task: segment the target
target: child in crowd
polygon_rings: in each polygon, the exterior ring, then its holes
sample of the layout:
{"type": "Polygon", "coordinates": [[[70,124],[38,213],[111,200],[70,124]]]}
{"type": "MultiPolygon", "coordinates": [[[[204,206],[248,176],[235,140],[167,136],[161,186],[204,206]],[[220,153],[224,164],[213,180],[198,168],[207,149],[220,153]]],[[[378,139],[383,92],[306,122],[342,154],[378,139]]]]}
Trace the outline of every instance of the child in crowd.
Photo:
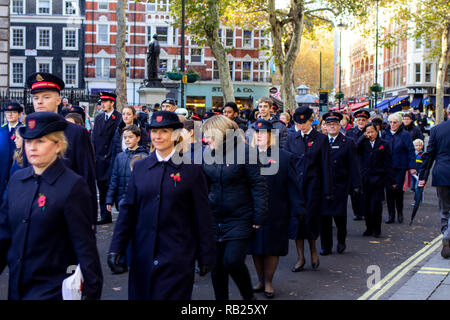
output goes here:
{"type": "MultiPolygon", "coordinates": [[[[422,165],[423,159],[422,159],[424,151],[424,144],[423,140],[419,139],[417,139],[413,141],[413,142],[415,150],[416,160],[416,165],[418,170],[420,169],[422,165]]],[[[416,193],[415,194],[414,199],[416,202],[418,199],[418,179],[413,176],[411,178],[411,190],[416,193]]],[[[424,199],[420,199],[421,202],[424,199]]]]}
{"type": "Polygon", "coordinates": [[[123,131],[123,135],[127,149],[124,151],[118,154],[114,162],[108,191],[106,199],[107,209],[110,213],[112,210],[112,206],[114,203],[118,211],[119,206],[125,195],[128,183],[132,171],[131,162],[138,155],[144,157],[148,156],[148,151],[143,147],[138,144],[141,138],[141,129],[135,125],[129,125],[123,131]]]}

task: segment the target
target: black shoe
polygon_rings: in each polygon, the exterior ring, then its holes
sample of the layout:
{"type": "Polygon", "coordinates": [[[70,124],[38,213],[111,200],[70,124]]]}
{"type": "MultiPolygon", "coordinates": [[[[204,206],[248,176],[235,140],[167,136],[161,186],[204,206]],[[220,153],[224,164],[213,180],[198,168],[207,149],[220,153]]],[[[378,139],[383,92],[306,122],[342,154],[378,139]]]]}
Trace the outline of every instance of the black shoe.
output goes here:
{"type": "Polygon", "coordinates": [[[99,225],[107,224],[112,223],[112,217],[110,216],[102,218],[99,220],[98,220],[96,224],[99,225]]]}
{"type": "Polygon", "coordinates": [[[393,216],[389,215],[389,216],[385,221],[386,224],[391,224],[395,222],[395,216],[393,216]]]}
{"type": "Polygon", "coordinates": [[[340,255],[341,254],[345,251],[346,247],[345,243],[341,244],[342,243],[338,243],[337,247],[337,251],[340,255]]]}
{"type": "Polygon", "coordinates": [[[263,285],[262,287],[258,288],[253,288],[253,292],[258,293],[265,292],[265,289],[263,285]]]}
{"type": "Polygon", "coordinates": [[[399,213],[397,219],[398,217],[398,223],[403,223],[403,214],[401,213],[399,213]]]}
{"type": "Polygon", "coordinates": [[[372,236],[373,233],[371,232],[373,231],[367,230],[363,233],[363,236],[372,236]]]}
{"type": "Polygon", "coordinates": [[[320,264],[320,260],[318,258],[317,263],[313,262],[312,263],[312,268],[313,270],[317,270],[317,268],[318,268],[320,264]]]}
{"type": "Polygon", "coordinates": [[[330,250],[325,249],[321,249],[320,251],[320,255],[324,256],[332,254],[332,251],[330,250]]]}
{"type": "Polygon", "coordinates": [[[446,259],[450,257],[450,241],[447,239],[442,239],[443,247],[441,251],[441,256],[446,259]]]}
{"type": "Polygon", "coordinates": [[[303,264],[298,267],[297,267],[294,265],[291,270],[293,272],[298,272],[303,271],[304,266],[306,262],[305,259],[303,263],[303,264]]]}
{"type": "Polygon", "coordinates": [[[270,292],[264,291],[264,294],[267,299],[273,299],[275,297],[275,293],[274,292],[270,292]]]}
{"type": "Polygon", "coordinates": [[[361,216],[355,216],[353,220],[356,221],[360,221],[365,219],[361,216]]]}

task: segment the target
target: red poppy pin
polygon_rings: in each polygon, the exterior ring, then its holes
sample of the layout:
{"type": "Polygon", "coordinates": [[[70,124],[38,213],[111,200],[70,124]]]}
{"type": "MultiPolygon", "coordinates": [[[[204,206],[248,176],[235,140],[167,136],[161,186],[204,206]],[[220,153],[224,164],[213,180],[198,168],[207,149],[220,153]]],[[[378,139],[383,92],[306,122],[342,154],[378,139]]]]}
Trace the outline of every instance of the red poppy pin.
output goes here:
{"type": "Polygon", "coordinates": [[[272,159],[269,159],[269,164],[273,164],[277,162],[276,161],[272,159]]]}
{"type": "Polygon", "coordinates": [[[31,130],[33,130],[36,126],[36,120],[30,120],[26,123],[28,124],[28,128],[31,130]]]}
{"type": "Polygon", "coordinates": [[[260,124],[259,122],[257,126],[259,127],[263,126],[262,125],[261,121],[260,124]]]}
{"type": "Polygon", "coordinates": [[[116,117],[114,116],[116,115],[112,115],[112,118],[114,121],[116,117]]]}
{"type": "Polygon", "coordinates": [[[162,122],[163,118],[163,116],[158,116],[157,115],[156,120],[158,123],[162,122]]]}
{"type": "Polygon", "coordinates": [[[314,142],[312,141],[310,142],[308,142],[308,147],[312,147],[314,142]]]}
{"type": "Polygon", "coordinates": [[[176,183],[181,181],[180,173],[179,172],[175,174],[171,174],[170,177],[174,180],[174,184],[176,188],[176,183]]]}
{"type": "Polygon", "coordinates": [[[9,104],[8,109],[12,109],[12,106],[10,105],[9,104]]]}
{"type": "Polygon", "coordinates": [[[304,115],[300,115],[300,119],[304,119],[304,115]]]}
{"type": "Polygon", "coordinates": [[[384,148],[384,146],[382,144],[379,148],[379,150],[383,150],[384,148]]]}
{"type": "Polygon", "coordinates": [[[10,139],[12,140],[15,140],[16,137],[13,135],[13,137],[12,135],[10,139]]]}
{"type": "Polygon", "coordinates": [[[46,200],[46,196],[43,194],[39,194],[38,203],[39,208],[42,208],[43,212],[45,210],[46,200]]]}

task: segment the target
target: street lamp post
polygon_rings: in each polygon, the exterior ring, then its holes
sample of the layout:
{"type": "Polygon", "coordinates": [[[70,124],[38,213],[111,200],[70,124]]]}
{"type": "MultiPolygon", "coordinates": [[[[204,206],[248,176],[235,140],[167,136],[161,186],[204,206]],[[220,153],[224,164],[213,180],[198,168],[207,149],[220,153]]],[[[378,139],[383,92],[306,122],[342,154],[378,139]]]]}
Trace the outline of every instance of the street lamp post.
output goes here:
{"type": "MultiPolygon", "coordinates": [[[[336,26],[338,27],[340,31],[339,36],[339,94],[341,95],[342,90],[341,89],[341,76],[342,72],[341,65],[341,49],[342,41],[341,43],[342,29],[346,28],[342,21],[336,26]]],[[[341,108],[341,102],[342,98],[340,96],[339,99],[339,112],[341,108]]]]}
{"type": "MultiPolygon", "coordinates": [[[[182,6],[182,11],[181,32],[181,72],[184,76],[185,68],[185,17],[185,0],[181,0],[182,6]]],[[[181,86],[181,102],[180,107],[183,108],[185,107],[184,97],[184,93],[185,89],[183,79],[182,79],[180,84],[181,86]]]]}
{"type": "MultiPolygon", "coordinates": [[[[378,84],[378,0],[374,0],[376,1],[376,48],[375,67],[375,84],[378,84]]],[[[378,108],[377,107],[377,100],[378,92],[375,92],[375,98],[374,109],[378,108]]]]}

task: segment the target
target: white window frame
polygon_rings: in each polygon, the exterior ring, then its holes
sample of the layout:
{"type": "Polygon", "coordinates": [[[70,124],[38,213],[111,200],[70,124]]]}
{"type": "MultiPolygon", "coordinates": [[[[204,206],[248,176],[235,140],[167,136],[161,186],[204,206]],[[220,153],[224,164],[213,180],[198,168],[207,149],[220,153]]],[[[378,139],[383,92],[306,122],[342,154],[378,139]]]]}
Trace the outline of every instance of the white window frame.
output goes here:
{"type": "Polygon", "coordinates": [[[235,29],[228,28],[224,28],[225,33],[223,34],[224,40],[224,46],[227,48],[235,47],[236,41],[236,34],[235,29]],[[232,40],[233,44],[231,46],[227,45],[227,31],[230,30],[233,32],[232,40]]]}
{"type": "Polygon", "coordinates": [[[35,58],[36,62],[36,72],[42,72],[39,69],[39,64],[49,63],[49,73],[52,73],[52,67],[53,57],[37,57],[35,58]]]}
{"type": "Polygon", "coordinates": [[[414,77],[415,83],[421,83],[422,81],[422,64],[420,63],[414,63],[414,77]],[[419,75],[420,81],[417,81],[417,74],[419,74],[419,75]],[[419,68],[419,73],[417,71],[417,65],[421,66],[419,68]]]}
{"type": "Polygon", "coordinates": [[[62,10],[63,16],[76,16],[80,14],[80,11],[79,0],[64,0],[62,10]],[[69,2],[76,2],[75,8],[76,10],[74,14],[67,14],[65,10],[66,10],[66,3],[69,2]]]}
{"type": "Polygon", "coordinates": [[[111,58],[100,57],[96,57],[98,58],[95,58],[95,76],[96,78],[105,79],[109,79],[111,76],[111,58]],[[104,76],[105,67],[105,63],[103,63],[107,60],[109,60],[109,65],[108,76],[104,76]],[[101,65],[101,75],[100,78],[97,74],[97,66],[99,62],[101,65]],[[101,63],[100,61],[101,59],[101,63]]]}
{"type": "Polygon", "coordinates": [[[169,31],[169,27],[167,26],[162,25],[158,25],[156,26],[152,26],[152,31],[154,28],[154,34],[157,34],[158,36],[158,40],[160,44],[164,44],[165,45],[169,44],[170,35],[169,31]],[[166,34],[167,40],[165,41],[159,40],[159,35],[157,31],[158,28],[166,28],[167,30],[167,36],[166,34]]]}
{"type": "Polygon", "coordinates": [[[65,87],[68,88],[78,88],[79,82],[79,58],[62,58],[63,68],[63,80],[65,83],[65,87]],[[66,65],[68,65],[69,64],[75,64],[76,66],[76,75],[75,84],[69,84],[66,80],[66,65]]]}
{"type": "Polygon", "coordinates": [[[10,86],[13,87],[22,87],[25,85],[26,79],[26,57],[10,57],[10,86]],[[23,65],[23,73],[22,77],[23,81],[22,83],[14,83],[13,80],[13,64],[16,64],[14,63],[18,63],[23,65]]]}
{"type": "Polygon", "coordinates": [[[107,0],[99,0],[98,3],[98,10],[101,11],[108,11],[109,9],[109,1],[107,0]],[[102,3],[103,2],[107,4],[107,5],[106,9],[100,8],[100,3],[102,3]]]}
{"type": "Polygon", "coordinates": [[[148,0],[148,2],[146,4],[146,11],[151,12],[152,12],[152,13],[157,11],[157,0],[148,0]],[[150,6],[154,6],[154,9],[153,10],[149,9],[150,6]]]}
{"type": "Polygon", "coordinates": [[[70,50],[77,51],[79,48],[79,29],[77,28],[63,28],[63,50],[70,50]],[[67,47],[66,44],[66,32],[68,31],[75,31],[75,47],[67,47]]]}
{"type": "Polygon", "coordinates": [[[148,46],[150,43],[152,39],[152,31],[154,27],[155,26],[149,25],[147,25],[146,28],[146,45],[148,46]]]}
{"type": "Polygon", "coordinates": [[[23,12],[19,14],[18,13],[14,13],[13,10],[13,0],[11,0],[11,5],[10,3],[11,8],[10,9],[10,13],[13,15],[25,15],[26,13],[26,0],[19,0],[17,1],[22,1],[23,7],[23,12]]]}
{"type": "Polygon", "coordinates": [[[96,31],[97,37],[97,44],[109,44],[110,42],[110,28],[109,24],[100,23],[96,25],[97,33],[96,31]],[[107,40],[106,42],[100,41],[100,26],[106,26],[107,28],[107,40]]]}
{"type": "Polygon", "coordinates": [[[10,48],[13,49],[26,49],[26,27],[14,26],[10,28],[11,35],[10,48]],[[21,46],[14,46],[13,43],[13,30],[17,29],[15,30],[19,30],[19,29],[23,31],[23,45],[21,46]]]}
{"type": "Polygon", "coordinates": [[[52,8],[53,10],[53,0],[37,0],[36,5],[36,14],[39,15],[44,15],[49,16],[47,15],[52,15],[53,13],[52,8]],[[48,13],[39,13],[40,3],[42,1],[49,1],[50,5],[49,11],[51,11],[48,13]]]}
{"type": "Polygon", "coordinates": [[[253,48],[254,46],[254,34],[253,30],[246,30],[242,29],[242,48],[253,48]],[[246,45],[245,42],[245,31],[250,31],[251,35],[250,40],[250,45],[246,45]]]}
{"type": "MultiPolygon", "coordinates": [[[[190,64],[198,65],[204,63],[204,52],[203,48],[199,47],[189,48],[190,64]],[[192,59],[192,50],[201,50],[200,60],[199,62],[197,61],[193,62],[192,59]]],[[[198,55],[194,55],[197,57],[198,57],[198,55]]]]}
{"type": "Polygon", "coordinates": [[[36,49],[41,50],[52,50],[52,27],[37,27],[36,30],[36,49]],[[39,45],[40,33],[41,30],[48,30],[50,31],[49,36],[49,46],[47,47],[43,47],[39,45]]]}
{"type": "Polygon", "coordinates": [[[426,83],[430,83],[432,82],[433,68],[433,64],[431,63],[425,63],[424,78],[424,82],[426,83]],[[427,66],[429,66],[429,81],[427,81],[427,66]]]}
{"type": "Polygon", "coordinates": [[[244,82],[249,82],[253,81],[253,61],[249,60],[245,60],[241,61],[241,81],[244,82]],[[249,78],[248,80],[244,80],[244,63],[250,63],[250,69],[249,78]]]}

